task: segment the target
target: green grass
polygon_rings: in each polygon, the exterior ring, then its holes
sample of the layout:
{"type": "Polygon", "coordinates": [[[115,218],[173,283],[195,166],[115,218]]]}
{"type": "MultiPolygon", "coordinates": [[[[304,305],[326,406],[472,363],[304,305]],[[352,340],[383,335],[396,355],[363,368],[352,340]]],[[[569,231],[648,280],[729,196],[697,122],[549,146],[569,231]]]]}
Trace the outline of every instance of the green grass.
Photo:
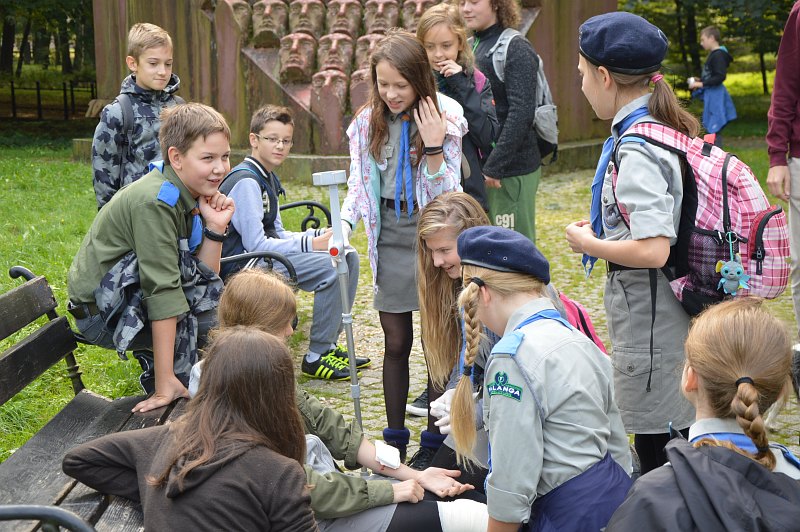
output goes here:
{"type": "MultiPolygon", "coordinates": [[[[58,314],[70,316],[66,312],[66,275],[72,260],[96,213],[95,197],[92,185],[90,164],[71,162],[67,142],[68,136],[76,128],[63,128],[61,123],[34,123],[21,121],[16,123],[16,128],[3,124],[0,128],[0,185],[3,191],[3,214],[0,218],[0,233],[4,235],[0,240],[0,293],[20,285],[21,280],[12,280],[7,273],[10,267],[20,265],[47,278],[59,303],[58,314]],[[38,139],[42,146],[18,147],[32,142],[38,129],[41,133],[38,139]]],[[[0,408],[0,461],[5,459],[35,433],[71,399],[72,391],[63,363],[59,363],[0,408]]],[[[80,345],[76,353],[87,388],[106,397],[114,398],[141,393],[138,383],[139,365],[133,360],[122,363],[114,352],[91,346],[80,345]]],[[[307,343],[306,331],[310,325],[310,306],[299,311],[300,328],[290,341],[292,349],[306,348],[307,343]]],[[[322,190],[291,189],[289,201],[302,198],[294,194],[319,194],[311,199],[323,202],[322,190]]],[[[283,217],[288,227],[299,227],[300,209],[294,209],[283,217]]],[[[18,336],[0,342],[0,352],[9,347],[18,336]]],[[[83,128],[93,127],[93,123],[87,122],[83,128]]]]}

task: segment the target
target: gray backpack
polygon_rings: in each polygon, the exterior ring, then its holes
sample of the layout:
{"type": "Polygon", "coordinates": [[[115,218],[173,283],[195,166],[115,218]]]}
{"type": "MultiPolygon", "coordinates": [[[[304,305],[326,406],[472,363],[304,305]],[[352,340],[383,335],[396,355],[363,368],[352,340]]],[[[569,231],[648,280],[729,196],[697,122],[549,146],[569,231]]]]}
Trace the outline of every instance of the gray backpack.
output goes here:
{"type": "MultiPolygon", "coordinates": [[[[539,60],[539,67],[537,72],[536,103],[535,117],[533,126],[537,136],[540,154],[544,157],[552,153],[551,163],[557,161],[558,133],[558,122],[557,107],[554,103],[551,91],[544,72],[544,67],[541,56],[536,55],[539,60]]],[[[505,28],[497,41],[487,53],[487,57],[491,56],[495,73],[501,82],[504,82],[505,65],[508,47],[512,38],[523,35],[513,28],[505,28]]]]}

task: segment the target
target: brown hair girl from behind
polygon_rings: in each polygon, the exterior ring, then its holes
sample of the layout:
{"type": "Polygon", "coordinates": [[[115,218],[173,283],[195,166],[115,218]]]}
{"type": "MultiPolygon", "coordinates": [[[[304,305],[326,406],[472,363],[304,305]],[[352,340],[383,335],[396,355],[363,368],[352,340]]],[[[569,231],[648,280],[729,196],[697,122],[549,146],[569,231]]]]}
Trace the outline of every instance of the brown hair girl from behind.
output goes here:
{"type": "Polygon", "coordinates": [[[296,313],[296,300],[294,292],[285,279],[277,273],[265,271],[259,268],[249,268],[236,273],[228,279],[221,297],[217,313],[220,329],[237,325],[257,328],[280,337],[288,337],[292,333],[291,325],[296,313]]]}
{"type": "MultiPolygon", "coordinates": [[[[371,55],[369,66],[372,85],[369,101],[364,105],[372,108],[370,119],[370,141],[369,152],[377,162],[383,159],[383,150],[388,134],[388,125],[385,114],[390,110],[379,94],[376,69],[379,62],[385,61],[395,68],[404,79],[410,84],[417,96],[417,100],[430,97],[433,101],[437,111],[441,112],[436,94],[437,90],[434,78],[429,66],[427,56],[421,43],[409,32],[398,29],[387,31],[386,37],[380,40],[371,55]]],[[[416,145],[416,154],[423,154],[423,141],[418,132],[411,141],[416,145]]],[[[412,110],[418,108],[416,103],[407,110],[411,115],[412,110]]]]}
{"type": "Polygon", "coordinates": [[[785,325],[763,306],[762,299],[747,297],[738,297],[732,300],[711,306],[695,319],[686,341],[686,366],[684,378],[684,388],[696,380],[697,387],[704,391],[696,397],[704,403],[697,405],[699,420],[702,412],[707,412],[718,418],[735,418],[739,426],[754,443],[757,453],[748,452],[728,441],[711,438],[696,439],[695,446],[716,445],[728,448],[755,460],[771,470],[775,468],[776,459],[770,448],[763,415],[769,407],[777,401],[781,393],[790,390],[791,344],[785,325]]]}
{"type": "Polygon", "coordinates": [[[167,467],[160,475],[151,479],[152,485],[163,485],[174,472],[179,485],[193,469],[238,453],[244,448],[261,445],[296,461],[302,466],[305,461],[305,435],[299,411],[296,407],[294,367],[288,348],[283,340],[259,329],[237,326],[217,331],[206,355],[202,382],[194,399],[189,402],[186,413],[175,430],[175,445],[167,467]]]}
{"type": "Polygon", "coordinates": [[[461,345],[456,299],[461,287],[461,281],[450,278],[444,270],[434,264],[433,252],[426,244],[426,239],[445,233],[452,238],[453,246],[458,235],[469,227],[491,225],[487,215],[478,202],[464,192],[450,192],[438,196],[425,207],[419,216],[416,247],[419,277],[417,285],[419,297],[422,338],[429,375],[435,387],[444,388],[457,361],[461,345]]]}

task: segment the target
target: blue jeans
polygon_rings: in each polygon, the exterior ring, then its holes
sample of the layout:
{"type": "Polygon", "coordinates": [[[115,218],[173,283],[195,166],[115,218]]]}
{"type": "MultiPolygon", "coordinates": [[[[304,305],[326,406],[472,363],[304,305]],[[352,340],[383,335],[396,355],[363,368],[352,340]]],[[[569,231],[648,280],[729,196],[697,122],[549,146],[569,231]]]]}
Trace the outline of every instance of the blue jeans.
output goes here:
{"type": "MultiPolygon", "coordinates": [[[[287,257],[296,270],[299,288],[304,291],[314,293],[313,315],[308,350],[322,355],[331,348],[331,344],[336,344],[342,329],[342,305],[338,274],[327,252],[288,253],[287,257]]],[[[353,303],[358,284],[359,270],[358,252],[352,251],[345,255],[349,271],[348,290],[351,307],[353,303]]],[[[274,270],[287,276],[286,269],[276,260],[274,270]]]]}

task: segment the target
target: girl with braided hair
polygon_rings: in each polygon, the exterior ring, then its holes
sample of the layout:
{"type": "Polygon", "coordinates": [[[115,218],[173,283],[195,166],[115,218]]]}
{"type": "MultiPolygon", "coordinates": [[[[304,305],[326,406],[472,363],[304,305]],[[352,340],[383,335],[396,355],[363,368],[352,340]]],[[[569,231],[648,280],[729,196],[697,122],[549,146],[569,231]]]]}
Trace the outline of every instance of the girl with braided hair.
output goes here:
{"type": "Polygon", "coordinates": [[[604,527],[630,487],[631,456],[621,417],[614,400],[611,362],[591,340],[562,318],[544,291],[550,277],[548,261],[528,238],[507,228],[482,226],[466,229],[456,239],[464,286],[457,302],[463,310],[467,339],[465,363],[451,408],[452,430],[459,459],[472,460],[476,434],[471,376],[479,348],[482,326],[503,337],[491,349],[483,379],[483,416],[489,442],[489,467],[486,490],[490,532],[526,530],[596,531],[604,527]]]}
{"type": "Polygon", "coordinates": [[[636,484],[609,524],[608,531],[657,529],[668,530],[796,530],[800,517],[800,461],[786,447],[769,442],[762,414],[784,393],[789,393],[792,354],[789,336],[783,323],[764,308],[760,298],[740,297],[709,307],[694,320],[685,344],[686,360],[682,376],[681,391],[696,409],[696,421],[689,429],[689,441],[676,437],[665,447],[669,463],[642,477],[636,484]]]}

